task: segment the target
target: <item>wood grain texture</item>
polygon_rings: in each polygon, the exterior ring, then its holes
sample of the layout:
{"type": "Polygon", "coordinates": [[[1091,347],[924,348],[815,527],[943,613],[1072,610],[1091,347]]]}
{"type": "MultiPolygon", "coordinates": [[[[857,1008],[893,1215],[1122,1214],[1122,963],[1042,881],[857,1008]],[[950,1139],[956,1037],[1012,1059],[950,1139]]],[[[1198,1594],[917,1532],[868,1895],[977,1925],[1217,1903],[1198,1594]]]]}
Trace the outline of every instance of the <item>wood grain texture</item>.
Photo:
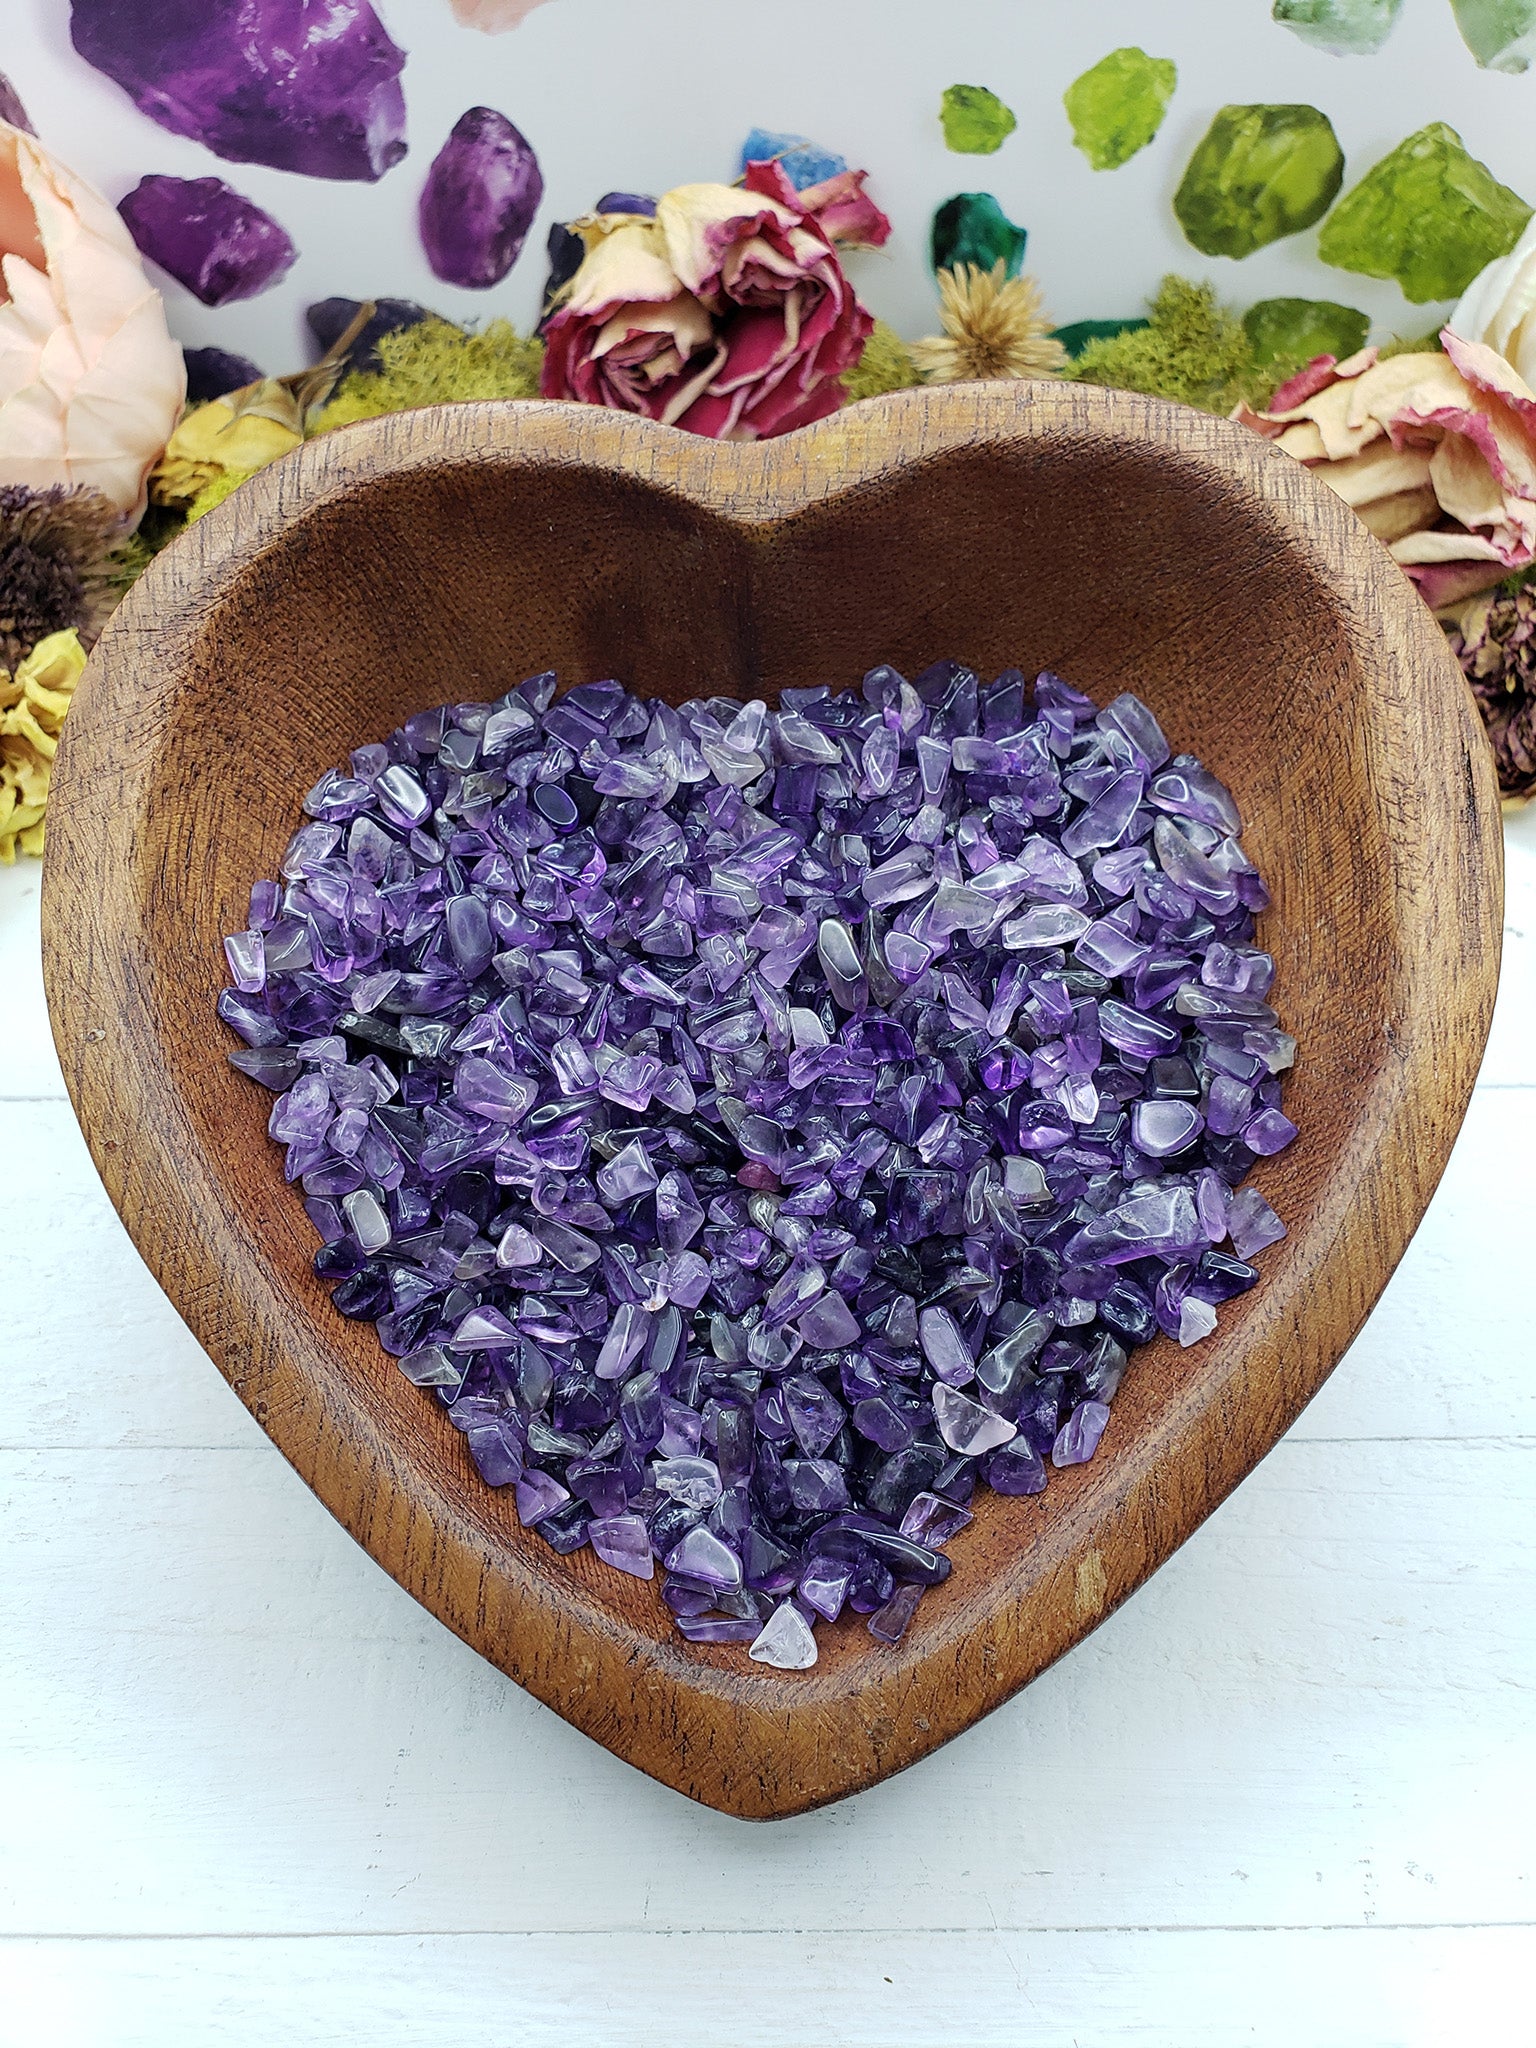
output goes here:
{"type": "Polygon", "coordinates": [[[103,638],[65,730],[45,878],[45,970],[63,1071],[98,1169],[151,1269],[242,1399],[326,1505],[393,1576],[467,1641],[585,1732],[670,1786],[741,1817],[780,1817],[838,1797],[911,1763],[1006,1698],[1114,1609],[1261,1458],[1332,1368],[1396,1263],[1443,1166],[1478,1065],[1496,980],[1500,913],[1498,820],[1486,747],[1441,636],[1376,542],[1301,468],[1236,428],[1154,402],[1084,388],[976,386],[885,399],[764,447],[722,447],[584,408],[469,406],[372,422],[311,444],[201,522],[144,577],[103,638]],[[957,1569],[894,1651],[851,1628],[829,1632],[816,1670],[789,1678],[677,1640],[653,1589],[548,1550],[470,1470],[456,1435],[359,1327],[335,1317],[309,1267],[310,1233],[264,1136],[265,1100],[227,1066],[212,1003],[251,878],[273,871],[303,788],[351,746],[431,701],[492,695],[528,671],[555,665],[567,684],[607,674],[670,697],[852,681],[877,658],[913,667],[948,653],[985,668],[1055,666],[1100,698],[1129,685],[1235,789],[1276,904],[1267,924],[1283,1017],[1306,1051],[1287,1100],[1305,1136],[1258,1178],[1293,1227],[1215,1340],[1188,1354],[1160,1341],[1137,1357],[1100,1456],[1028,1503],[988,1499],[953,1551],[957,1569]]]}

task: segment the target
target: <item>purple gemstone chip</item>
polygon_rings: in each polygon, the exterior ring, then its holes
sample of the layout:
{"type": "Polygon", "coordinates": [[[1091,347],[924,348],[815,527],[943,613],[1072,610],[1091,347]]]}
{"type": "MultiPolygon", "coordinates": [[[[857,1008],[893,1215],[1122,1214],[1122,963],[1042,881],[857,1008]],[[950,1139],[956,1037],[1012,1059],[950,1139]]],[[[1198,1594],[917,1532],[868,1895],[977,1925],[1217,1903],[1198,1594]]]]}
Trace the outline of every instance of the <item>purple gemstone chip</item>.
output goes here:
{"type": "Polygon", "coordinates": [[[1163,1333],[1193,1369],[1285,1227],[1246,1174],[1297,1136],[1280,1096],[1296,1048],[1273,1003],[1274,960],[1256,941],[1264,887],[1241,851],[1233,797],[1128,694],[1101,711],[1054,675],[979,677],[947,661],[909,679],[881,666],[856,691],[784,690],[779,706],[717,698],[672,707],[595,678],[561,694],[544,673],[490,702],[420,712],[315,783],[275,879],[256,883],[218,1003],[320,1241],[314,1260],[340,1314],[374,1321],[382,1347],[460,1432],[480,1483],[509,1489],[530,1539],[650,1579],[688,1642],[736,1646],[773,1672],[809,1668],[819,1627],[861,1616],[876,1645],[900,1642],[923,1594],[960,1567],[977,1488],[1023,1503],[1096,1454],[1135,1348],[1163,1333]]]}

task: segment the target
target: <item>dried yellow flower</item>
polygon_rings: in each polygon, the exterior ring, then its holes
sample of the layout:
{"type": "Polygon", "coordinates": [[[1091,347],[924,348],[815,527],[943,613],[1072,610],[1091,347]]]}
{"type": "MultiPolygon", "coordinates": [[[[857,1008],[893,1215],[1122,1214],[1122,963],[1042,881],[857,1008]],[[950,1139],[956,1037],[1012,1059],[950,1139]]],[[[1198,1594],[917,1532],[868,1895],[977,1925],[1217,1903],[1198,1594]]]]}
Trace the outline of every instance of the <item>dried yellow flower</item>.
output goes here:
{"type": "Polygon", "coordinates": [[[150,495],[155,504],[185,507],[228,471],[248,475],[285,455],[303,443],[302,426],[273,418],[269,410],[242,407],[244,391],[200,405],[182,417],[150,479],[150,495]]]}
{"type": "Polygon", "coordinates": [[[321,409],[328,403],[346,366],[348,351],[376,310],[374,301],[363,302],[351,323],[319,361],[307,369],[281,377],[268,377],[193,409],[181,419],[150,478],[150,498],[157,505],[185,509],[232,473],[239,482],[300,446],[321,409]]]}
{"type": "Polygon", "coordinates": [[[1060,373],[1068,359],[1063,345],[1053,338],[1038,284],[1028,275],[1010,279],[1001,261],[988,272],[970,263],[939,271],[942,336],[927,337],[910,344],[911,357],[926,380],[937,382],[1051,377],[1060,373]]]}
{"type": "Polygon", "coordinates": [[[43,821],[59,731],[87,657],[77,632],[70,628],[43,638],[12,674],[0,669],[0,863],[12,864],[17,848],[38,856],[43,851],[43,821]]]}

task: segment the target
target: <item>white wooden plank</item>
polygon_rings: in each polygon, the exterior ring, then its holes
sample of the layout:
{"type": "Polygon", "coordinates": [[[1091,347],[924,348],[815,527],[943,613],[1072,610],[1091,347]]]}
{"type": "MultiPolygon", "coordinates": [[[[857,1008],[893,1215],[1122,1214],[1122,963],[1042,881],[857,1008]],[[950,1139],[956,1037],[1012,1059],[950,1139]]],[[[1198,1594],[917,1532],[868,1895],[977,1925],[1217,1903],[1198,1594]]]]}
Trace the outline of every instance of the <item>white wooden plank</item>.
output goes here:
{"type": "MultiPolygon", "coordinates": [[[[15,1272],[26,1277],[8,1305],[20,1369],[0,1380],[0,1446],[256,1444],[257,1431],[146,1272],[102,1190],[66,1102],[0,1104],[0,1149],[24,1170],[0,1184],[0,1237],[15,1272]]],[[[1522,1289],[1529,1234],[1528,1205],[1519,1197],[1536,1156],[1536,1089],[1478,1091],[1441,1188],[1373,1318],[1319,1397],[1294,1427],[1304,1437],[1536,1435],[1536,1380],[1522,1364],[1529,1337],[1522,1289]]]]}
{"type": "Polygon", "coordinates": [[[1330,1379],[1292,1428],[1302,1438],[1536,1435],[1536,1379],[1527,1366],[1530,1345],[1526,1274],[1530,1256],[1533,1178],[1536,1174],[1536,1089],[1476,1089],[1448,1166],[1416,1235],[1367,1323],[1330,1379]]]}
{"type": "Polygon", "coordinates": [[[0,1460],[7,1568],[1,1580],[0,1932],[151,1934],[491,1930],[1180,1926],[1475,1922],[1507,1919],[1536,1894],[1536,1799],[1528,1746],[1536,1668],[1528,1601],[1536,1554],[1536,1445],[1286,1444],[1155,1579],[1078,1651],[997,1714],[918,1769],[831,1811],[755,1830],[691,1806],[610,1759],[492,1671],[384,1578],[272,1455],[237,1451],[11,1455],[0,1460]]]}
{"type": "Polygon", "coordinates": [[[1104,2042],[1146,2048],[1446,2048],[1526,2041],[1533,1942],[1529,1928],[1160,1933],[1155,1931],[1042,1933],[1005,1927],[971,1933],[944,1926],[922,1941],[880,1930],[831,1936],[816,1928],[760,1935],[546,1934],[527,1938],[444,1934],[421,1938],[0,1945],[0,1979],[10,1987],[10,2012],[0,2012],[0,2048],[303,2048],[381,2041],[391,2048],[571,2048],[797,2048],[834,2039],[848,2048],[1083,2048],[1104,2042]]]}
{"type": "Polygon", "coordinates": [[[106,1196],[66,1099],[0,1103],[0,1153],[12,1166],[0,1180],[0,1238],[13,1284],[7,1306],[18,1366],[0,1380],[0,1444],[255,1444],[265,1440],[153,1281],[106,1196]]]}
{"type": "Polygon", "coordinates": [[[41,862],[20,856],[11,867],[0,867],[0,1098],[63,1097],[64,1088],[52,1042],[43,992],[39,939],[41,862]]]}
{"type": "Polygon", "coordinates": [[[1535,802],[1505,816],[1505,906],[1500,987],[1489,1041],[1479,1078],[1479,1086],[1506,1087],[1528,1085],[1534,1080],[1532,1031],[1536,1013],[1536,806],[1535,802]]]}

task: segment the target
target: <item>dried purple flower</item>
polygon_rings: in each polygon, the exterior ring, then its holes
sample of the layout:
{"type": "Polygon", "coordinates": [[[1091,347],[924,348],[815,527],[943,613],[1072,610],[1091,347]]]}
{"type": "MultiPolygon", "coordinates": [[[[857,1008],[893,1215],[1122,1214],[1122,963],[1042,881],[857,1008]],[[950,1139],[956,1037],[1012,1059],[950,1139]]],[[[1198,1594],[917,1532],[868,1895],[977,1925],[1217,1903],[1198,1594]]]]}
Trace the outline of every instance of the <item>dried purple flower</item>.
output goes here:
{"type": "Polygon", "coordinates": [[[1450,648],[1460,663],[1478,703],[1493,750],[1501,792],[1505,797],[1524,801],[1536,792],[1536,587],[1526,583],[1512,591],[1496,591],[1471,601],[1447,629],[1450,648]]]}
{"type": "Polygon", "coordinates": [[[76,628],[87,648],[93,643],[127,579],[116,552],[124,543],[124,525],[115,507],[93,489],[57,486],[39,492],[13,485],[0,487],[0,669],[13,671],[36,643],[55,631],[76,628]]]}

